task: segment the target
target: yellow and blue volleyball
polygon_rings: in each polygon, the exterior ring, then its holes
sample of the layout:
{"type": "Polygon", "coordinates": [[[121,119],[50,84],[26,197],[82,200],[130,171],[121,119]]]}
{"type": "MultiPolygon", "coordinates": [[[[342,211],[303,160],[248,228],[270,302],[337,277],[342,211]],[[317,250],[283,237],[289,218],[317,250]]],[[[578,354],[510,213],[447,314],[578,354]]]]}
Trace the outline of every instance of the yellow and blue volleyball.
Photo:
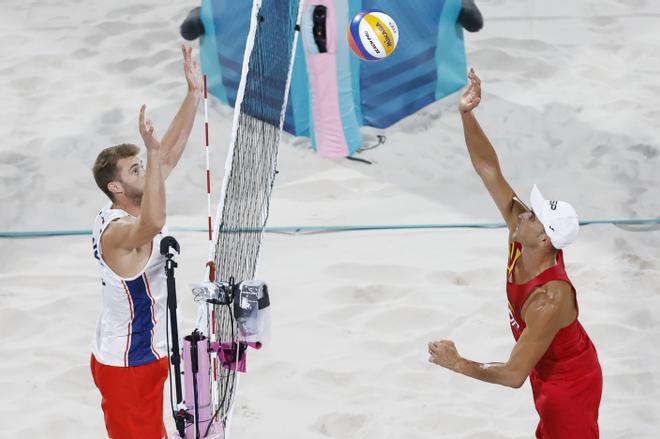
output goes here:
{"type": "Polygon", "coordinates": [[[393,53],[398,43],[399,35],[397,26],[394,20],[388,15],[382,11],[375,9],[370,9],[359,13],[353,19],[349,25],[347,31],[347,41],[353,52],[361,59],[371,61],[384,59],[393,53]]]}

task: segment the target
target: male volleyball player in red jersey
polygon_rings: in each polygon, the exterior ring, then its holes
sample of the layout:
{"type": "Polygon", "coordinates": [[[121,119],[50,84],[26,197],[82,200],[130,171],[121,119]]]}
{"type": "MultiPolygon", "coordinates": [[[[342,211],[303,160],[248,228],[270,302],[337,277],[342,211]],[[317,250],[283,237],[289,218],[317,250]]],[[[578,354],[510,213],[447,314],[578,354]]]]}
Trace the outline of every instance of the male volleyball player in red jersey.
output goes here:
{"type": "Polygon", "coordinates": [[[602,390],[602,373],[595,348],[578,319],[578,308],[575,289],[565,271],[562,249],[571,243],[577,236],[579,224],[575,210],[566,202],[544,199],[535,185],[531,193],[531,211],[522,203],[502,175],[496,153],[477,121],[472,111],[481,100],[481,83],[472,69],[469,74],[470,85],[464,93],[459,104],[466,142],[471,161],[508,225],[509,233],[509,253],[506,284],[510,324],[516,343],[507,362],[482,364],[462,358],[451,341],[443,340],[430,343],[428,347],[431,362],[467,376],[487,382],[519,388],[529,376],[536,408],[540,417],[535,437],[547,439],[590,439],[599,437],[598,412],[602,390]]]}
{"type": "Polygon", "coordinates": [[[98,155],[93,170],[96,183],[110,200],[97,215],[93,231],[93,252],[102,276],[102,306],[92,343],[91,371],[94,381],[102,396],[102,406],[108,436],[113,439],[161,439],[167,437],[163,419],[163,387],[168,375],[168,351],[166,341],[167,290],[164,259],[159,250],[160,241],[165,233],[166,206],[164,181],[180,159],[191,131],[200,97],[200,77],[197,65],[192,59],[190,47],[182,47],[188,92],[179,110],[161,141],[156,138],[153,127],[149,121],[145,121],[145,106],[139,110],[139,131],[147,150],[146,171],[138,157],[139,149],[136,145],[124,144],[107,148],[98,155]]]}

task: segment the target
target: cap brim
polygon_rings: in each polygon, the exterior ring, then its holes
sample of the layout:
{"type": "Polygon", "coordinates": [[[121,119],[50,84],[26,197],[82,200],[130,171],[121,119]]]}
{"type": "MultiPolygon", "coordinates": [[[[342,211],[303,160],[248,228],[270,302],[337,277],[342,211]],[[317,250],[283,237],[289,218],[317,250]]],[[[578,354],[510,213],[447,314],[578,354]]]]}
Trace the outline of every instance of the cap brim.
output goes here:
{"type": "Polygon", "coordinates": [[[536,185],[534,183],[530,196],[530,205],[538,219],[544,224],[543,216],[544,212],[544,204],[545,200],[543,196],[536,185]]]}

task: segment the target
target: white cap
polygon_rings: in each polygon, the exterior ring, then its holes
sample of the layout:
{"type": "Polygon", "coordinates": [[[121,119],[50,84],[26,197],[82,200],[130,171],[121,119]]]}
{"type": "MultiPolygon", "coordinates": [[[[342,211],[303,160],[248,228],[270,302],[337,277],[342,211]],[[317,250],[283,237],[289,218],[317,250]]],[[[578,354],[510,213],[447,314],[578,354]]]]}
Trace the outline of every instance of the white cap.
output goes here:
{"type": "Polygon", "coordinates": [[[535,214],[544,227],[546,233],[549,237],[554,248],[561,249],[567,246],[575,240],[578,234],[579,228],[579,222],[577,214],[574,208],[567,202],[551,200],[546,200],[535,184],[531,190],[530,203],[535,214]]]}

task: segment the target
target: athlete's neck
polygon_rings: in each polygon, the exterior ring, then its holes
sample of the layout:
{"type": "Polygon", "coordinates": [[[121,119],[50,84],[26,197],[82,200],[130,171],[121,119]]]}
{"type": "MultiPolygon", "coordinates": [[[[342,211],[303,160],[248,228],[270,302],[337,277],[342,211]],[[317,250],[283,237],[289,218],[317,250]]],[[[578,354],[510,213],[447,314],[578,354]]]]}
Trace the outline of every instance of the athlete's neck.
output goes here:
{"type": "Polygon", "coordinates": [[[525,278],[531,278],[535,277],[544,271],[556,264],[557,251],[551,250],[539,247],[523,247],[519,262],[519,268],[525,278]]]}
{"type": "Polygon", "coordinates": [[[131,215],[131,216],[138,217],[140,213],[140,206],[129,202],[114,201],[112,207],[114,209],[120,209],[125,211],[131,215]]]}

